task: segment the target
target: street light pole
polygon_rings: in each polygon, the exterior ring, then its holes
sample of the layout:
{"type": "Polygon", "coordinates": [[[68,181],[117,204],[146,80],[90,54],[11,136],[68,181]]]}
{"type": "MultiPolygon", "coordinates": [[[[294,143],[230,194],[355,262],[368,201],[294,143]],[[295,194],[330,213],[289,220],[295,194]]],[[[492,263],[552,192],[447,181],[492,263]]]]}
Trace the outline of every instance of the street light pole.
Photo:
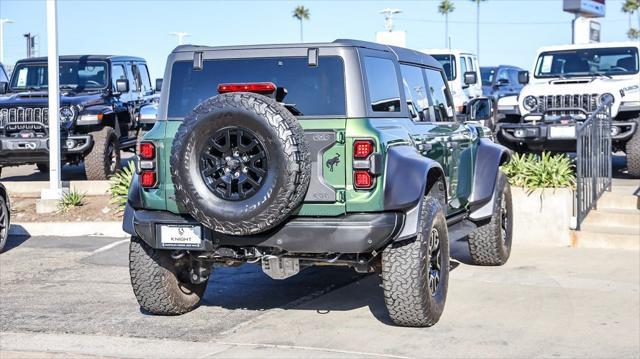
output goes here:
{"type": "Polygon", "coordinates": [[[3,40],[4,33],[3,29],[5,24],[13,23],[13,21],[8,19],[4,19],[0,18],[0,63],[4,62],[3,61],[4,49],[4,38],[3,40]]]}
{"type": "Polygon", "coordinates": [[[174,32],[169,34],[170,35],[176,36],[177,38],[178,45],[182,45],[185,37],[189,36],[191,35],[185,32],[174,32]]]}
{"type": "Polygon", "coordinates": [[[49,132],[49,137],[50,185],[48,190],[42,190],[42,200],[58,200],[62,198],[61,177],[60,146],[60,133],[59,110],[60,105],[59,90],[59,72],[57,24],[57,5],[56,0],[46,0],[47,18],[48,62],[48,102],[49,108],[48,112],[49,132]]]}

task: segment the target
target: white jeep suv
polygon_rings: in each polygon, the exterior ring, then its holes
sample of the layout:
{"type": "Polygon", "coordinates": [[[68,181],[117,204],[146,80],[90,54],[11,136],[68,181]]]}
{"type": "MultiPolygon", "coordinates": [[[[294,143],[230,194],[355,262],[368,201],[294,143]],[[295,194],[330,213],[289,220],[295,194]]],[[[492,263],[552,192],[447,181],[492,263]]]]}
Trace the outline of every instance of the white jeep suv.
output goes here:
{"type": "Polygon", "coordinates": [[[611,111],[612,121],[611,128],[613,151],[625,151],[627,155],[628,169],[630,174],[635,177],[640,177],[640,98],[640,42],[622,42],[544,47],[539,50],[530,76],[528,72],[521,72],[519,77],[521,82],[528,83],[522,90],[518,98],[518,107],[522,117],[519,123],[500,123],[498,134],[499,141],[515,150],[539,152],[544,150],[558,152],[574,152],[576,147],[575,132],[575,124],[583,121],[608,97],[614,99],[611,111]],[[567,126],[564,131],[552,131],[560,125],[567,126]]]}

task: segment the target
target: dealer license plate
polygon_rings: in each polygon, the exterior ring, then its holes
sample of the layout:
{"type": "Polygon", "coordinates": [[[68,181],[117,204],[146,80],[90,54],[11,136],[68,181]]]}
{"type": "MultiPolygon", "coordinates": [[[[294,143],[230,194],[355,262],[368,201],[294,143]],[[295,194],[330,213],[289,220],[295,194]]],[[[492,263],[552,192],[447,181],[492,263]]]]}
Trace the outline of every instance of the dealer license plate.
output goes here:
{"type": "Polygon", "coordinates": [[[200,226],[182,225],[161,225],[160,229],[161,245],[164,247],[179,247],[192,248],[201,247],[202,241],[202,230],[200,226]]]}
{"type": "Polygon", "coordinates": [[[571,139],[576,138],[576,135],[575,126],[553,126],[549,127],[549,133],[548,137],[550,138],[557,139],[571,139]]]}

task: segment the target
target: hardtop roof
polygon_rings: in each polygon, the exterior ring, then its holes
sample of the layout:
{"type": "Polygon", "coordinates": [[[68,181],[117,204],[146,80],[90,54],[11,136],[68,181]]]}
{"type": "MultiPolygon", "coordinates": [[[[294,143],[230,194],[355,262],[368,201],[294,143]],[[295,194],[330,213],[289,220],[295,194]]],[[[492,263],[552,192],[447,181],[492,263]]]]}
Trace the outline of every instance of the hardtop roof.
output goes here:
{"type": "MultiPolygon", "coordinates": [[[[129,56],[111,55],[64,55],[59,57],[59,61],[78,61],[82,60],[101,61],[127,61],[146,62],[146,60],[140,57],[129,56]]],[[[33,57],[19,60],[16,64],[21,63],[32,63],[47,62],[48,57],[33,57]]]]}
{"type": "Polygon", "coordinates": [[[339,39],[332,42],[312,43],[267,44],[255,45],[215,46],[217,47],[194,45],[180,45],[173,50],[173,53],[219,51],[248,50],[262,50],[275,49],[298,48],[324,48],[347,47],[355,47],[388,52],[394,55],[399,62],[408,62],[441,68],[441,64],[430,56],[418,51],[400,47],[380,44],[366,41],[347,39],[339,39]]]}

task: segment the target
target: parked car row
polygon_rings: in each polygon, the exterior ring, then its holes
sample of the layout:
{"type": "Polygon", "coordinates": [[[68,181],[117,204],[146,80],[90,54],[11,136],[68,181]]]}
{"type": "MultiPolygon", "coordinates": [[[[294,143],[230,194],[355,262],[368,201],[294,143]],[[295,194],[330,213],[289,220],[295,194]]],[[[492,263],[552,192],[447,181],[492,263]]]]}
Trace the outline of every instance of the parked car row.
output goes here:
{"type": "MultiPolygon", "coordinates": [[[[154,125],[158,88],[153,89],[145,60],[139,57],[82,55],[78,56],[60,56],[59,63],[61,146],[61,164],[73,164],[84,163],[87,178],[93,180],[104,180],[116,173],[120,166],[120,150],[134,151],[139,138],[154,125]]],[[[10,79],[0,74],[0,172],[2,167],[35,163],[40,171],[49,171],[48,108],[48,94],[47,57],[23,59],[16,63],[10,79]]]]}

